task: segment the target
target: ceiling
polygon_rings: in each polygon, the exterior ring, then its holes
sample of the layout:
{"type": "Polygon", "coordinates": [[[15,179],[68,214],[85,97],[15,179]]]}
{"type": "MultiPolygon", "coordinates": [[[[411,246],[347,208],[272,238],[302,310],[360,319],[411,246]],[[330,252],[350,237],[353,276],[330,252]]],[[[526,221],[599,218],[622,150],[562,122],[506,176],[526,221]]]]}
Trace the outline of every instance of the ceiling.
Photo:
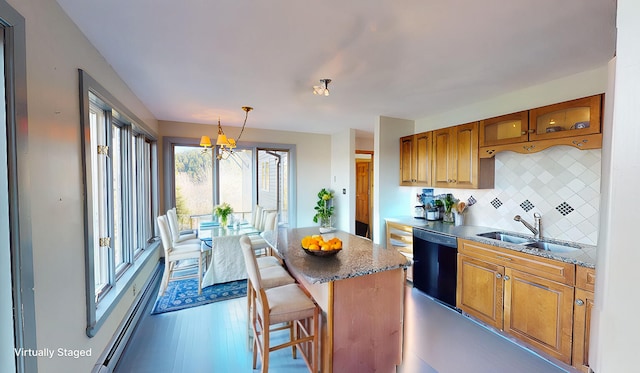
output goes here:
{"type": "Polygon", "coordinates": [[[325,0],[321,1],[279,0],[264,1],[164,0],[56,0],[132,90],[159,120],[214,124],[219,116],[224,126],[241,126],[245,115],[240,106],[254,106],[246,127],[331,134],[349,128],[357,129],[359,135],[371,133],[379,115],[410,119],[418,119],[540,83],[605,65],[615,55],[615,0],[449,0],[445,1],[423,0],[325,0]],[[311,88],[324,78],[330,78],[330,97],[314,96],[311,88]]]}

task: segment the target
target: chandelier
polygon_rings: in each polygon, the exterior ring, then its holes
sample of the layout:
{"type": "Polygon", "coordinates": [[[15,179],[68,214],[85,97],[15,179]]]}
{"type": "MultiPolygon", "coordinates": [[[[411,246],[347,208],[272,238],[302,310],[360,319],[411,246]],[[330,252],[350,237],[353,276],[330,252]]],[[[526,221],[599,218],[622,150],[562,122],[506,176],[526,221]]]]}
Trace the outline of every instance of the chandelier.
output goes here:
{"type": "MultiPolygon", "coordinates": [[[[240,133],[237,139],[234,139],[226,136],[221,126],[220,119],[218,119],[218,136],[216,141],[216,145],[218,148],[217,160],[226,159],[233,154],[233,149],[237,147],[237,143],[242,135],[245,128],[248,116],[249,111],[253,110],[253,107],[243,106],[242,108],[245,112],[245,116],[243,125],[240,133]]],[[[205,135],[201,137],[200,144],[203,148],[203,152],[207,152],[212,146],[211,140],[209,136],[205,135]]]]}

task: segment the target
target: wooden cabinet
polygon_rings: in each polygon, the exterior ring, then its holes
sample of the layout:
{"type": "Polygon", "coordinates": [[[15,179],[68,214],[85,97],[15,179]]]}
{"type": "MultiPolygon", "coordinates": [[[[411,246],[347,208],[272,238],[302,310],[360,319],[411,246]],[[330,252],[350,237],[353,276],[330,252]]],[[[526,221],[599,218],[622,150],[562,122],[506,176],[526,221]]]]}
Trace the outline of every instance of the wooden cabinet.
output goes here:
{"type": "Polygon", "coordinates": [[[459,239],[457,297],[457,307],[466,313],[525,342],[531,346],[569,364],[572,356],[572,333],[575,268],[573,264],[561,262],[467,240],[459,239]]]}
{"type": "Polygon", "coordinates": [[[411,261],[411,266],[407,270],[407,280],[413,282],[413,227],[411,226],[395,222],[386,221],[386,230],[387,248],[395,248],[397,250],[411,261]]]}
{"type": "Polygon", "coordinates": [[[433,151],[434,165],[433,186],[447,188],[464,188],[468,189],[487,188],[493,188],[494,182],[494,165],[493,160],[480,160],[478,152],[478,122],[474,122],[433,131],[433,151]]]}
{"type": "Polygon", "coordinates": [[[590,331],[591,317],[594,306],[594,297],[595,273],[594,269],[578,266],[576,272],[576,282],[573,323],[573,340],[572,365],[583,372],[589,372],[588,356],[589,350],[590,331]]]}
{"type": "Polygon", "coordinates": [[[504,267],[466,255],[458,254],[458,260],[457,279],[456,306],[468,314],[495,328],[502,330],[503,326],[503,290],[504,282],[502,278],[504,275],[504,267]]]}
{"type": "Polygon", "coordinates": [[[431,186],[432,131],[417,134],[400,138],[400,185],[411,186],[431,186]]]}
{"type": "Polygon", "coordinates": [[[537,140],[552,139],[566,137],[572,137],[600,133],[601,127],[601,116],[602,94],[578,99],[533,109],[529,110],[530,120],[530,129],[529,140],[533,141],[537,140]]]}
{"type": "Polygon", "coordinates": [[[506,268],[504,278],[505,282],[504,313],[504,331],[570,365],[572,352],[572,317],[574,288],[570,286],[517,270],[506,268]]]}
{"type": "Polygon", "coordinates": [[[540,151],[556,145],[564,145],[571,146],[581,149],[590,149],[601,148],[602,144],[601,124],[603,98],[601,94],[537,108],[480,121],[480,158],[491,158],[498,152],[507,150],[522,153],[531,153],[540,151]]]}
{"type": "Polygon", "coordinates": [[[515,113],[509,114],[483,120],[479,122],[479,139],[480,147],[518,143],[524,142],[528,141],[529,125],[529,111],[522,111],[515,113]]]}

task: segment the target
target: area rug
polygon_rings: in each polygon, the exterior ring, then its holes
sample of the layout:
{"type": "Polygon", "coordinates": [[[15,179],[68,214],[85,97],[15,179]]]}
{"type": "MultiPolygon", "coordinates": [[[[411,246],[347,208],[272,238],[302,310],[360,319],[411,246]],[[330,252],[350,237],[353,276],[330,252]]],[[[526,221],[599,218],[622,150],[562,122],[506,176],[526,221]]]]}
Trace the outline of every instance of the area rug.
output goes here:
{"type": "Polygon", "coordinates": [[[197,281],[194,277],[189,279],[170,281],[163,296],[159,296],[155,303],[151,314],[157,314],[175,311],[240,297],[246,296],[247,290],[247,281],[243,280],[235,281],[209,286],[202,289],[202,293],[198,296],[197,281]]]}

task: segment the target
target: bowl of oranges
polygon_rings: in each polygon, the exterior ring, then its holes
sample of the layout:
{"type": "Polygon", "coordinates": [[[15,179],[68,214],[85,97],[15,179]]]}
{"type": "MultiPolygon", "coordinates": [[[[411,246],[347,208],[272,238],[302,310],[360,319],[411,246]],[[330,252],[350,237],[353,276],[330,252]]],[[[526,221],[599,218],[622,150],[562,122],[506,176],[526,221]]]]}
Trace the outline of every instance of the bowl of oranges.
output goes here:
{"type": "Polygon", "coordinates": [[[302,249],[308,254],[318,256],[329,256],[337,254],[342,248],[342,242],[339,238],[335,237],[328,239],[326,239],[320,235],[305,236],[301,241],[302,249]]]}

